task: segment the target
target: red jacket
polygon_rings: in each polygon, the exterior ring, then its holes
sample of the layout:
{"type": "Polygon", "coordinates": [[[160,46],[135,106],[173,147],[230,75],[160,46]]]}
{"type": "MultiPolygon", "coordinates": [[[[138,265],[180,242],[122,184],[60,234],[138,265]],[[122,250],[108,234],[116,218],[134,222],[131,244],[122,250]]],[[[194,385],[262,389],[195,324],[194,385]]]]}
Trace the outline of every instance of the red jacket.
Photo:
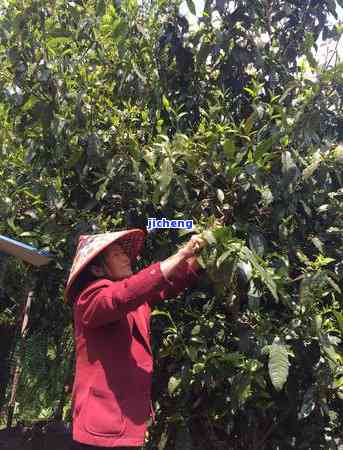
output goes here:
{"type": "Polygon", "coordinates": [[[74,302],[74,313],[76,360],[76,367],[72,398],[73,410],[73,440],[90,445],[107,447],[128,446],[139,446],[143,444],[148,416],[153,413],[151,401],[151,385],[153,366],[153,361],[150,340],[150,320],[151,308],[155,302],[175,296],[196,281],[199,277],[185,261],[179,265],[171,281],[165,280],[158,262],[125,279],[113,282],[107,279],[101,279],[93,282],[84,289],[74,302]]]}

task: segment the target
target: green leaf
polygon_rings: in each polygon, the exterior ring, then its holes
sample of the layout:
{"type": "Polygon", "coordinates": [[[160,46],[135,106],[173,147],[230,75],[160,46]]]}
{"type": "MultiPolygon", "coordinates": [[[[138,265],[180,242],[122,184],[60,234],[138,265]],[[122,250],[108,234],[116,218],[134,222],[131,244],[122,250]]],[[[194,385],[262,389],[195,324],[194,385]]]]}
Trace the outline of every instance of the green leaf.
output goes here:
{"type": "Polygon", "coordinates": [[[323,320],[321,315],[319,314],[317,314],[314,319],[314,324],[316,335],[319,337],[322,326],[323,320]]]}
{"type": "Polygon", "coordinates": [[[103,16],[105,14],[106,10],[106,4],[105,0],[99,0],[97,1],[96,12],[96,16],[103,16]]]}
{"type": "Polygon", "coordinates": [[[222,254],[220,256],[217,260],[216,263],[216,267],[219,268],[220,266],[225,260],[226,259],[232,254],[231,250],[227,250],[229,251],[226,251],[222,254]]]}
{"type": "Polygon", "coordinates": [[[82,148],[76,148],[73,152],[70,157],[66,162],[66,167],[71,168],[75,166],[82,156],[84,151],[83,150],[82,148]]]}
{"type": "Polygon", "coordinates": [[[334,311],[334,314],[336,318],[340,329],[343,334],[343,314],[337,311],[334,311]]]}
{"type": "Polygon", "coordinates": [[[246,120],[244,126],[244,131],[248,136],[253,126],[256,115],[256,113],[257,112],[253,111],[246,120]]]}
{"type": "Polygon", "coordinates": [[[331,277],[327,277],[327,279],[328,283],[332,286],[334,290],[340,294],[342,293],[342,292],[339,286],[331,277]]]}
{"type": "Polygon", "coordinates": [[[168,392],[170,396],[172,396],[180,385],[181,383],[181,378],[172,376],[173,377],[170,377],[168,384],[168,392]]]}
{"type": "Polygon", "coordinates": [[[338,19],[336,8],[336,1],[334,0],[327,0],[326,3],[326,7],[327,5],[328,11],[336,18],[334,19],[338,19]]]}
{"type": "Polygon", "coordinates": [[[164,450],[168,442],[168,440],[169,436],[167,431],[165,430],[164,430],[161,435],[161,437],[159,441],[157,450],[164,450]]]}
{"type": "Polygon", "coordinates": [[[252,281],[248,292],[248,306],[251,310],[255,311],[259,310],[261,299],[262,293],[256,287],[252,281]]]}
{"type": "Polygon", "coordinates": [[[277,287],[275,282],[270,272],[264,269],[260,264],[257,256],[247,247],[242,247],[241,251],[244,256],[251,264],[253,268],[262,281],[268,288],[276,301],[280,300],[279,299],[277,291],[277,287]]]}
{"type": "Polygon", "coordinates": [[[206,264],[202,256],[200,254],[196,259],[199,264],[201,268],[206,269],[206,264]]]}
{"type": "Polygon", "coordinates": [[[274,388],[278,391],[282,390],[283,387],[287,380],[289,372],[289,366],[288,351],[286,346],[281,343],[280,338],[276,337],[273,342],[270,349],[269,356],[269,361],[268,366],[270,378],[274,388]]]}
{"type": "Polygon", "coordinates": [[[230,389],[230,395],[232,403],[233,409],[238,409],[243,407],[246,402],[252,395],[251,378],[250,376],[242,374],[238,374],[240,375],[235,376],[232,382],[230,389]]]}
{"type": "Polygon", "coordinates": [[[253,98],[255,98],[257,94],[256,93],[255,91],[250,88],[246,87],[243,89],[250,94],[253,98]]]}
{"type": "Polygon", "coordinates": [[[319,255],[317,259],[320,264],[321,267],[324,266],[331,264],[333,262],[335,262],[335,259],[330,257],[326,257],[322,255],[319,255]]]}
{"type": "Polygon", "coordinates": [[[164,194],[173,178],[173,167],[169,157],[168,159],[168,157],[163,160],[161,167],[160,180],[160,192],[164,194]]]}
{"type": "Polygon", "coordinates": [[[200,325],[195,325],[191,332],[192,336],[195,336],[199,334],[200,333],[200,329],[201,329],[200,325]]]}
{"type": "Polygon", "coordinates": [[[198,355],[199,351],[198,347],[192,346],[193,345],[186,347],[186,353],[191,360],[192,362],[196,362],[198,359],[198,355]]]}
{"type": "Polygon", "coordinates": [[[137,75],[144,84],[147,82],[147,78],[143,75],[137,66],[134,62],[133,60],[132,63],[133,69],[137,75]]]}
{"type": "Polygon", "coordinates": [[[282,153],[282,172],[285,178],[284,177],[284,182],[286,185],[293,182],[299,178],[300,174],[300,172],[289,151],[286,151],[282,153]]]}
{"type": "Polygon", "coordinates": [[[221,189],[217,189],[217,197],[220,202],[223,203],[224,199],[225,199],[225,195],[223,191],[221,189]]]}
{"type": "Polygon", "coordinates": [[[312,285],[312,276],[310,275],[305,275],[301,282],[300,287],[299,294],[299,298],[300,302],[304,304],[308,304],[312,302],[314,300],[311,289],[312,285]]]}
{"type": "Polygon", "coordinates": [[[335,389],[339,389],[343,387],[343,376],[339,376],[341,377],[335,379],[333,383],[333,388],[335,389]]]}
{"type": "Polygon", "coordinates": [[[194,363],[193,369],[193,373],[196,374],[197,374],[203,371],[205,366],[205,364],[203,363],[196,363],[195,365],[194,363]]]}
{"type": "Polygon", "coordinates": [[[216,244],[216,239],[212,231],[206,230],[201,233],[201,236],[210,244],[216,244]]]}
{"type": "Polygon", "coordinates": [[[261,257],[265,254],[266,241],[262,233],[255,231],[254,231],[250,233],[249,238],[249,244],[252,250],[254,250],[257,255],[261,257]]]}
{"type": "Polygon", "coordinates": [[[324,253],[325,247],[324,248],[324,244],[319,238],[315,237],[312,237],[311,240],[314,246],[322,253],[324,253]]]}
{"type": "Polygon", "coordinates": [[[151,169],[155,170],[155,163],[156,157],[153,151],[151,151],[145,150],[142,154],[144,159],[150,167],[151,169]]]}
{"type": "Polygon", "coordinates": [[[343,363],[343,356],[341,356],[341,354],[337,352],[335,347],[330,341],[330,336],[327,334],[322,334],[319,339],[321,349],[327,357],[336,366],[343,363]]]}
{"type": "Polygon", "coordinates": [[[9,224],[10,229],[16,233],[17,233],[17,227],[14,222],[14,218],[8,218],[7,221],[8,226],[9,224]]]}
{"type": "Polygon", "coordinates": [[[272,345],[271,347],[271,345],[266,345],[262,348],[261,353],[264,355],[269,355],[271,350],[272,345]]]}
{"type": "Polygon", "coordinates": [[[61,37],[50,38],[47,42],[47,47],[51,49],[55,49],[57,47],[61,45],[64,45],[72,43],[72,39],[69,37],[59,36],[61,37]]]}
{"type": "Polygon", "coordinates": [[[328,275],[324,270],[320,270],[313,274],[305,274],[303,279],[300,284],[299,297],[300,303],[305,304],[311,304],[321,298],[324,291],[327,285],[328,281],[328,275]]]}
{"type": "Polygon", "coordinates": [[[24,232],[23,232],[18,235],[21,237],[37,237],[37,233],[28,231],[24,232]]]}
{"type": "Polygon", "coordinates": [[[254,161],[259,162],[265,155],[269,154],[272,147],[274,143],[278,138],[279,137],[279,133],[273,133],[273,135],[264,141],[260,142],[256,147],[255,151],[254,152],[254,161]]]}
{"type": "Polygon", "coordinates": [[[309,179],[314,173],[316,171],[320,164],[321,160],[318,158],[317,160],[313,162],[303,170],[302,175],[305,180],[309,179]]]}
{"type": "Polygon", "coordinates": [[[156,309],[155,309],[151,312],[151,316],[155,316],[160,315],[168,317],[171,322],[172,322],[172,319],[170,313],[168,312],[156,309]]]}
{"type": "Polygon", "coordinates": [[[203,42],[199,51],[197,55],[197,64],[200,65],[204,63],[206,63],[207,58],[210,53],[212,49],[213,44],[207,42],[203,42]]]}
{"type": "Polygon", "coordinates": [[[235,144],[232,140],[227,139],[226,141],[225,139],[223,146],[224,152],[227,157],[229,160],[234,158],[235,152],[236,151],[235,144]]]}
{"type": "Polygon", "coordinates": [[[61,28],[57,28],[52,30],[49,32],[49,37],[54,38],[58,37],[62,37],[71,38],[72,36],[72,35],[71,31],[66,30],[61,28]]]}
{"type": "Polygon", "coordinates": [[[123,19],[119,18],[115,20],[112,26],[112,30],[111,37],[116,40],[118,40],[118,38],[120,38],[119,40],[123,40],[126,36],[127,26],[126,22],[123,19]]]}
{"type": "Polygon", "coordinates": [[[21,111],[24,112],[28,111],[34,108],[36,105],[41,103],[40,99],[38,97],[31,95],[25,102],[21,107],[21,111]]]}
{"type": "Polygon", "coordinates": [[[196,15],[196,9],[195,4],[193,0],[186,0],[188,8],[189,8],[190,12],[194,15],[196,15]]]}
{"type": "Polygon", "coordinates": [[[163,96],[162,94],[162,102],[164,107],[168,112],[170,109],[170,105],[169,101],[164,94],[163,96]]]}
{"type": "Polygon", "coordinates": [[[290,81],[292,82],[288,83],[288,86],[281,97],[280,96],[279,102],[280,104],[284,101],[291,91],[297,87],[298,87],[298,82],[294,81],[290,81]]]}
{"type": "Polygon", "coordinates": [[[252,278],[252,263],[251,265],[250,261],[244,262],[246,261],[239,261],[237,265],[238,272],[243,276],[244,281],[247,285],[252,278]]]}
{"type": "Polygon", "coordinates": [[[298,415],[298,419],[301,420],[306,418],[311,414],[314,409],[316,405],[313,387],[311,386],[305,393],[301,409],[298,415]]]}

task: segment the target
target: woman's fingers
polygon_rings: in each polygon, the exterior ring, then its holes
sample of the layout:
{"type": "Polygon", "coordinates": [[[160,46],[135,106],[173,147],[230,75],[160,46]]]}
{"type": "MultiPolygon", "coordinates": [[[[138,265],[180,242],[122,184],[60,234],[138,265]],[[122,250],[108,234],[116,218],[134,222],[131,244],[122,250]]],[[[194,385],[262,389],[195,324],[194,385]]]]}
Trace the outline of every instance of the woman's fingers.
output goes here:
{"type": "Polygon", "coordinates": [[[204,247],[207,243],[200,235],[196,235],[192,236],[191,240],[193,240],[200,248],[204,247]]]}
{"type": "Polygon", "coordinates": [[[187,243],[181,250],[185,255],[186,253],[188,257],[192,256],[202,248],[207,245],[208,245],[208,242],[199,235],[193,235],[187,243]]]}
{"type": "Polygon", "coordinates": [[[191,237],[190,242],[194,251],[195,252],[199,251],[202,248],[208,243],[198,235],[195,235],[191,237]]]}

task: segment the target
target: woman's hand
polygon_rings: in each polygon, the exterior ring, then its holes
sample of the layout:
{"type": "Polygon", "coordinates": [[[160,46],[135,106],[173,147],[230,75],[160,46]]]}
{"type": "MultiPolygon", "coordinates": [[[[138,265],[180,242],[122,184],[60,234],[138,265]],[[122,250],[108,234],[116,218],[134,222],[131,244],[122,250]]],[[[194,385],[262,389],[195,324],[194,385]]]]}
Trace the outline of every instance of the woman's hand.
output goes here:
{"type": "Polygon", "coordinates": [[[202,238],[201,235],[193,235],[188,242],[173,255],[160,263],[161,270],[166,279],[170,281],[172,279],[174,271],[176,270],[178,265],[183,261],[187,260],[191,268],[195,270],[200,267],[196,260],[195,253],[202,248],[208,244],[207,241],[202,238]]]}
{"type": "Polygon", "coordinates": [[[202,248],[207,245],[208,245],[207,241],[201,237],[201,235],[197,234],[199,235],[193,235],[187,243],[186,245],[181,248],[178,252],[178,254],[182,255],[184,259],[186,259],[193,256],[202,248]]]}

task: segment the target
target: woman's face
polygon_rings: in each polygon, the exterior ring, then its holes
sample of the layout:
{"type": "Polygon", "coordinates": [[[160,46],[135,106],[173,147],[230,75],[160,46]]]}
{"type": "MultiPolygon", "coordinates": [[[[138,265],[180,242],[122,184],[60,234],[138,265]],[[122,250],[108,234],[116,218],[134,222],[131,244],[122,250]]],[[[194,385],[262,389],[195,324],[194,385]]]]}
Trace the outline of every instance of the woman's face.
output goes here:
{"type": "Polygon", "coordinates": [[[128,277],[132,274],[131,264],[130,259],[124,251],[121,246],[117,244],[113,244],[105,250],[104,254],[105,266],[106,270],[110,276],[113,280],[117,280],[128,277]]]}

